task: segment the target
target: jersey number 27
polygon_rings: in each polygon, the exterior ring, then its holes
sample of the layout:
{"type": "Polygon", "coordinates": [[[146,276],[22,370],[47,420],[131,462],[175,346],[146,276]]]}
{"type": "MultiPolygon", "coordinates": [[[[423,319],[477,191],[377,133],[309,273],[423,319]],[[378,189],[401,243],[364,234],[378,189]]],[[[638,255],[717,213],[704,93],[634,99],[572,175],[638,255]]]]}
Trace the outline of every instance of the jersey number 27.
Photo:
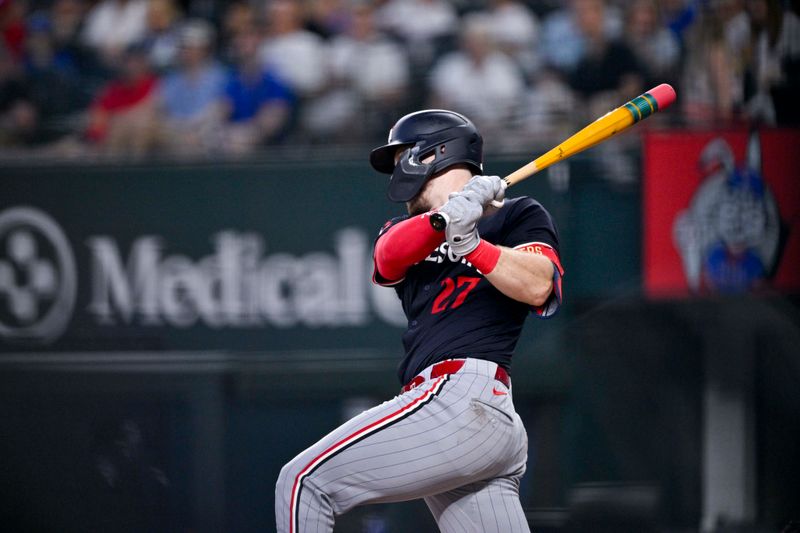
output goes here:
{"type": "Polygon", "coordinates": [[[436,314],[448,309],[455,309],[462,305],[471,291],[477,286],[481,278],[477,277],[460,276],[455,279],[451,278],[446,278],[440,283],[444,288],[433,302],[432,313],[436,314]],[[451,297],[457,289],[461,289],[452,300],[451,297]]]}

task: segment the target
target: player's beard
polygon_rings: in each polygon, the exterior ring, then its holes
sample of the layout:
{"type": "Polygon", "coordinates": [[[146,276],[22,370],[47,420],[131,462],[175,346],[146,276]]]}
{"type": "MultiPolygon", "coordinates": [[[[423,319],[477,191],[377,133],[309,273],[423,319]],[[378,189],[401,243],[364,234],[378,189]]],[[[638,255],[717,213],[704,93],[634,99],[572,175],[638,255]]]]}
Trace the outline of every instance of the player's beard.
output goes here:
{"type": "Polygon", "coordinates": [[[429,190],[431,186],[431,180],[426,181],[421,188],[417,195],[407,202],[406,205],[410,216],[412,217],[431,211],[434,207],[429,190]]]}
{"type": "Polygon", "coordinates": [[[426,198],[424,198],[422,193],[419,193],[408,202],[407,203],[407,209],[411,217],[425,213],[431,210],[432,208],[430,201],[426,198]]]}

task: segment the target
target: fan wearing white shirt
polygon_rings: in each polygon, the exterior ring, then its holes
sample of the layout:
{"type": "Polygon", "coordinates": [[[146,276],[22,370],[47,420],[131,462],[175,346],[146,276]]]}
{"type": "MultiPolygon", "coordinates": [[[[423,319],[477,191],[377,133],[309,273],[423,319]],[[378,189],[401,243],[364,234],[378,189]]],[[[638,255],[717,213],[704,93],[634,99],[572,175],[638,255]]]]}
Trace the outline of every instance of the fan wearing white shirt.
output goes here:
{"type": "Polygon", "coordinates": [[[97,50],[101,57],[107,62],[112,62],[122,54],[126,47],[143,39],[147,30],[148,0],[103,0],[92,8],[88,14],[83,32],[83,40],[89,47],[97,50]]]}
{"type": "Polygon", "coordinates": [[[319,36],[304,29],[302,16],[298,3],[290,0],[272,0],[267,7],[268,32],[260,51],[260,55],[265,67],[273,72],[301,98],[309,98],[319,93],[327,86],[328,74],[323,41],[319,36]]]}
{"type": "Polygon", "coordinates": [[[430,82],[433,98],[431,106],[454,110],[469,115],[482,130],[502,133],[523,93],[524,81],[520,70],[513,60],[495,48],[490,35],[489,21],[485,15],[473,14],[465,17],[460,49],[443,57],[433,68],[430,82]]]}
{"type": "Polygon", "coordinates": [[[351,140],[361,134],[368,134],[374,129],[383,129],[388,119],[397,115],[399,106],[403,102],[409,83],[409,60],[404,48],[376,30],[374,22],[374,10],[368,4],[354,7],[347,32],[334,38],[330,45],[328,58],[332,80],[332,87],[325,95],[315,101],[305,116],[307,128],[327,138],[338,133],[351,140]]]}

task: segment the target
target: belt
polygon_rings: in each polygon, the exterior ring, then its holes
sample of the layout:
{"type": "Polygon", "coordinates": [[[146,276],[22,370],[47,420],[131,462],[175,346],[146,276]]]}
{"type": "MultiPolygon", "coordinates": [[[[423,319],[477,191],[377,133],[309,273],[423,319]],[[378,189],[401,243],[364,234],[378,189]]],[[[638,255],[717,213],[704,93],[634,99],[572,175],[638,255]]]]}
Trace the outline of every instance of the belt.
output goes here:
{"type": "MultiPolygon", "coordinates": [[[[457,373],[465,365],[466,359],[450,359],[434,364],[431,370],[429,379],[435,379],[442,376],[457,373]]],[[[505,369],[498,365],[494,377],[495,380],[499,381],[507,387],[510,387],[510,377],[505,369]]],[[[418,375],[401,388],[401,392],[407,392],[415,388],[427,380],[423,375],[418,375]]]]}

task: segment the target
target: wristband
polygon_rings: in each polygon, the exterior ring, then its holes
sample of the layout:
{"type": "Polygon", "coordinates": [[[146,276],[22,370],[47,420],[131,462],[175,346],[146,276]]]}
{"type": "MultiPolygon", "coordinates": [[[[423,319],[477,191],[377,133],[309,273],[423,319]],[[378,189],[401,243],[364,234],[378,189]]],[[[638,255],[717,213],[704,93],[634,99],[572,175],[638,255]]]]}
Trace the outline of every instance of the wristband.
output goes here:
{"type": "Polygon", "coordinates": [[[493,271],[499,260],[501,253],[501,249],[485,240],[481,239],[477,247],[465,257],[471,264],[483,274],[487,275],[493,271]]]}

